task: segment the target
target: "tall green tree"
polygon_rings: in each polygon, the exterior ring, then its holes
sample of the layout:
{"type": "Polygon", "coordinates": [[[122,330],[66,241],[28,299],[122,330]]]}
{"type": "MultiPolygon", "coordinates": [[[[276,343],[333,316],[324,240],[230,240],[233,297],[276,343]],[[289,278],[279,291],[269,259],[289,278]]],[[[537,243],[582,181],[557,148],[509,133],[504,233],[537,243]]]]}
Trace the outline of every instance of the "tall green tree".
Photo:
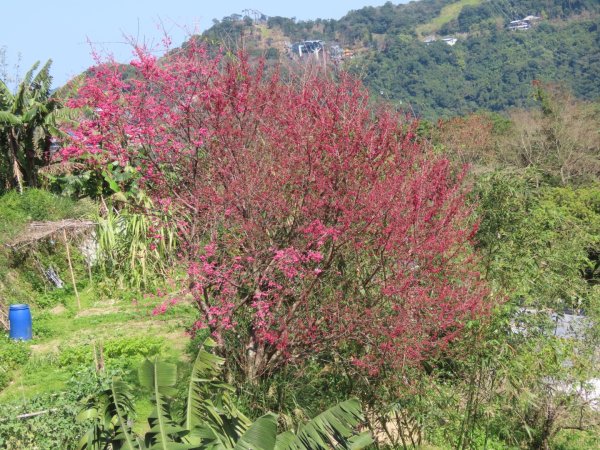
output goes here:
{"type": "Polygon", "coordinates": [[[35,187],[38,183],[37,170],[43,163],[50,145],[50,137],[57,132],[55,125],[56,116],[55,112],[61,107],[60,103],[51,93],[52,78],[49,71],[52,61],[48,60],[40,70],[35,75],[40,63],[36,62],[27,73],[13,94],[4,81],[0,80],[0,181],[5,189],[16,188],[21,191],[24,186],[35,187]]]}

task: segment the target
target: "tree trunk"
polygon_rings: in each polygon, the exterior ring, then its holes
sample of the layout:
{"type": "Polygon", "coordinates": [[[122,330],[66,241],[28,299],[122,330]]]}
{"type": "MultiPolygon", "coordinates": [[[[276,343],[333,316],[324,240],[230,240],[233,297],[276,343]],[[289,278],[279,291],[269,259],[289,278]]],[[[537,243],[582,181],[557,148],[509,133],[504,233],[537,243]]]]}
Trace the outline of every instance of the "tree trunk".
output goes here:
{"type": "Polygon", "coordinates": [[[549,443],[552,436],[552,431],[554,427],[555,415],[555,411],[548,411],[546,416],[541,427],[541,429],[533,444],[532,448],[536,450],[550,450],[550,445],[549,443]]]}
{"type": "Polygon", "coordinates": [[[14,188],[16,187],[21,194],[23,191],[23,176],[18,158],[18,137],[13,129],[11,130],[8,137],[9,149],[8,147],[9,170],[13,172],[10,175],[10,186],[14,188]]]}
{"type": "Polygon", "coordinates": [[[24,163],[25,179],[29,187],[37,187],[38,183],[37,184],[36,159],[36,154],[34,149],[29,148],[25,150],[25,159],[24,163]]]}
{"type": "Polygon", "coordinates": [[[265,346],[256,342],[254,336],[250,336],[249,342],[246,346],[246,352],[244,360],[244,366],[242,369],[248,382],[254,385],[258,383],[260,376],[264,371],[265,357],[265,346]]]}

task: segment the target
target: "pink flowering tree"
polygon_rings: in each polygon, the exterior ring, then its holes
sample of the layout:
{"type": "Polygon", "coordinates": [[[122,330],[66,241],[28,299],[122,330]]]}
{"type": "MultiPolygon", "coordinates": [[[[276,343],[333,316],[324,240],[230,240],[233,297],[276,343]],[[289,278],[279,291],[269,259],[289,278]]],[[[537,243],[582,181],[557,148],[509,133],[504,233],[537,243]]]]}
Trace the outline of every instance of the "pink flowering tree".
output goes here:
{"type": "Polygon", "coordinates": [[[414,135],[415,125],[385,109],[372,110],[366,90],[357,82],[342,74],[337,81],[314,73],[283,77],[241,56],[211,56],[207,49],[193,42],[159,60],[139,48],[133,65],[136,75],[124,81],[118,66],[107,63],[94,68],[70,106],[94,111],[72,131],[72,143],[63,150],[65,158],[95,154],[93,161],[118,161],[138,168],[144,188],[158,206],[168,211],[180,234],[180,259],[187,269],[190,290],[202,316],[195,326],[210,329],[222,352],[252,380],[317,351],[340,346],[353,351],[352,361],[374,375],[383,367],[417,363],[445,346],[459,334],[466,320],[485,312],[485,294],[471,260],[469,242],[475,230],[464,197],[463,172],[454,170],[446,159],[437,156],[414,135]]]}

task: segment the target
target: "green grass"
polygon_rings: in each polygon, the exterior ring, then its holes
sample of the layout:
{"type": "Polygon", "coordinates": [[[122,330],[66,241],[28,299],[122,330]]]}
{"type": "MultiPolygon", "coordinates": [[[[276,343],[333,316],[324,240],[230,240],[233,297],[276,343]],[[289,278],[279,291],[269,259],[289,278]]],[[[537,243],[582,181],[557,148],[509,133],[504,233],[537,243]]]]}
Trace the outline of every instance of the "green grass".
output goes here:
{"type": "MultiPolygon", "coordinates": [[[[72,287],[63,246],[43,241],[32,250],[14,255],[1,244],[7,243],[24,230],[29,222],[93,217],[95,207],[90,201],[76,201],[41,190],[30,189],[21,194],[12,191],[0,197],[0,306],[20,302],[29,304],[32,312],[34,340],[24,344],[31,355],[11,365],[2,372],[3,381],[11,380],[0,393],[0,402],[27,402],[35,397],[67,390],[70,381],[80,370],[94,366],[93,347],[103,346],[106,350],[105,361],[107,369],[125,370],[133,373],[145,355],[158,351],[167,359],[177,362],[186,361],[185,348],[190,339],[185,334],[185,328],[195,321],[197,310],[189,304],[174,305],[163,315],[153,316],[152,311],[162,300],[151,296],[142,298],[127,290],[115,288],[115,283],[95,275],[95,279],[89,280],[85,264],[74,241],[71,251],[80,298],[79,306],[72,287]],[[64,289],[54,289],[45,281],[40,267],[55,266],[66,284],[64,289]]],[[[0,357],[0,366],[9,364],[6,357],[0,357]]]]}
{"type": "Polygon", "coordinates": [[[592,429],[586,431],[572,430],[561,430],[553,440],[553,447],[557,450],[577,450],[581,449],[598,450],[600,449],[600,438],[597,433],[592,429]]]}
{"type": "Polygon", "coordinates": [[[20,369],[14,374],[13,381],[0,395],[0,402],[17,402],[27,404],[32,397],[40,395],[57,393],[64,389],[66,383],[71,377],[71,373],[51,364],[28,364],[20,369]]]}
{"type": "Polygon", "coordinates": [[[93,365],[93,345],[106,345],[108,355],[105,359],[107,369],[118,367],[133,371],[143,359],[144,352],[151,351],[160,343],[161,355],[172,361],[185,361],[185,347],[189,340],[184,331],[186,326],[194,322],[197,312],[194,307],[188,304],[175,305],[167,314],[154,316],[151,311],[161,300],[148,300],[142,304],[135,304],[128,300],[110,299],[98,299],[93,286],[81,291],[82,310],[78,311],[75,297],[71,292],[64,300],[65,306],[48,310],[32,307],[34,339],[27,344],[31,352],[31,357],[27,363],[12,373],[13,382],[0,393],[0,402],[23,401],[38,395],[52,393],[65,389],[66,383],[81,366],[93,365]],[[110,351],[119,356],[110,359],[110,351]]]}
{"type": "MultiPolygon", "coordinates": [[[[48,283],[41,274],[41,267],[55,266],[64,279],[67,272],[67,263],[64,248],[48,240],[39,243],[35,248],[35,252],[28,246],[15,253],[5,246],[26,229],[28,223],[32,221],[52,221],[70,218],[89,218],[93,216],[96,207],[91,201],[76,201],[63,197],[56,196],[46,191],[27,188],[22,194],[12,191],[0,197],[0,307],[5,307],[9,303],[21,303],[34,304],[38,301],[47,303],[55,300],[44,296],[44,291],[48,289],[48,283]]],[[[79,255],[76,251],[73,256],[78,277],[83,275],[85,270],[79,255]]]]}
{"type": "Polygon", "coordinates": [[[481,3],[483,0],[460,0],[456,2],[443,7],[439,15],[431,21],[425,24],[418,26],[416,29],[417,34],[421,36],[426,36],[434,33],[447,23],[457,18],[464,6],[475,6],[481,3]]]}
{"type": "MultiPolygon", "coordinates": [[[[16,343],[6,339],[0,342],[0,404],[8,418],[16,407],[21,412],[29,412],[45,408],[57,402],[72,413],[72,427],[77,427],[75,419],[80,400],[96,390],[98,379],[93,349],[104,348],[104,378],[117,374],[133,386],[137,385],[137,368],[146,356],[151,357],[158,354],[164,359],[177,364],[183,369],[189,365],[189,357],[185,350],[191,340],[184,330],[197,319],[198,310],[192,305],[185,302],[173,305],[162,315],[153,315],[153,311],[164,299],[152,296],[141,296],[137,291],[120,288],[120,283],[96,273],[89,279],[86,265],[74,239],[71,246],[71,254],[80,298],[78,302],[72,285],[64,246],[45,240],[25,251],[14,253],[2,244],[9,243],[24,230],[29,222],[93,217],[94,205],[87,201],[77,201],[55,196],[45,191],[31,189],[21,194],[13,192],[0,196],[0,307],[6,308],[9,303],[26,303],[30,305],[33,324],[33,341],[16,343]],[[63,289],[54,289],[45,279],[41,268],[55,267],[66,285],[63,289]]],[[[143,418],[151,412],[150,394],[134,389],[136,409],[143,418]]],[[[135,421],[135,430],[141,433],[147,431],[147,421],[135,421]]],[[[7,432],[5,427],[0,433],[0,448],[3,438],[14,435],[14,429],[7,432]]],[[[42,420],[45,424],[53,427],[53,419],[42,420]]],[[[17,421],[12,425],[19,427],[24,423],[17,421]]]]}

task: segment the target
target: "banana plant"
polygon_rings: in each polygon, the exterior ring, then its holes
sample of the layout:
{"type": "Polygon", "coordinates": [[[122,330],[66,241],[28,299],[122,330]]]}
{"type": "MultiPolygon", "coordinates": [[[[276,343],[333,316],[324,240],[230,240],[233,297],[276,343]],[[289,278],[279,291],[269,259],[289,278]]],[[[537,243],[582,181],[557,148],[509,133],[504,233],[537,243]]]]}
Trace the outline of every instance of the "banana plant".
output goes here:
{"type": "Polygon", "coordinates": [[[24,185],[35,187],[37,183],[37,169],[43,162],[43,153],[49,146],[50,135],[60,134],[56,127],[55,116],[61,105],[51,94],[51,86],[52,78],[49,72],[52,60],[50,60],[34,75],[39,66],[39,62],[35,63],[25,76],[14,94],[1,79],[0,81],[0,177],[4,178],[5,187],[15,187],[22,191],[24,185]]]}
{"type": "Polygon", "coordinates": [[[92,424],[84,436],[80,439],[78,448],[89,450],[116,448],[131,450],[138,450],[142,448],[142,442],[133,433],[131,429],[131,418],[134,413],[133,397],[129,386],[117,377],[113,377],[108,386],[97,395],[87,401],[86,406],[77,417],[77,421],[92,421],[92,424]]]}
{"type": "Polygon", "coordinates": [[[154,408],[148,419],[150,429],[145,435],[145,448],[155,450],[186,450],[193,447],[186,444],[185,436],[190,432],[174,418],[171,406],[173,397],[176,392],[175,385],[177,381],[177,366],[155,358],[154,362],[146,360],[139,369],[139,377],[141,384],[152,392],[152,400],[154,404],[154,408]]]}
{"type": "Polygon", "coordinates": [[[148,418],[149,430],[142,439],[132,431],[131,418],[135,413],[130,388],[119,379],[113,379],[109,387],[87,404],[87,408],[78,416],[79,420],[92,420],[92,424],[79,443],[79,449],[96,450],[121,449],[134,450],[185,450],[190,449],[213,450],[306,450],[339,449],[357,450],[372,444],[370,433],[357,433],[356,430],[363,420],[360,403],[355,399],[350,399],[331,408],[293,430],[278,433],[278,415],[269,412],[253,422],[238,409],[232,396],[235,388],[219,380],[224,360],[210,351],[216,344],[208,338],[201,347],[193,366],[188,388],[186,408],[182,413],[183,418],[180,422],[172,409],[177,379],[177,366],[157,359],[145,361],[139,369],[139,378],[142,385],[151,391],[154,409],[148,418]]]}

